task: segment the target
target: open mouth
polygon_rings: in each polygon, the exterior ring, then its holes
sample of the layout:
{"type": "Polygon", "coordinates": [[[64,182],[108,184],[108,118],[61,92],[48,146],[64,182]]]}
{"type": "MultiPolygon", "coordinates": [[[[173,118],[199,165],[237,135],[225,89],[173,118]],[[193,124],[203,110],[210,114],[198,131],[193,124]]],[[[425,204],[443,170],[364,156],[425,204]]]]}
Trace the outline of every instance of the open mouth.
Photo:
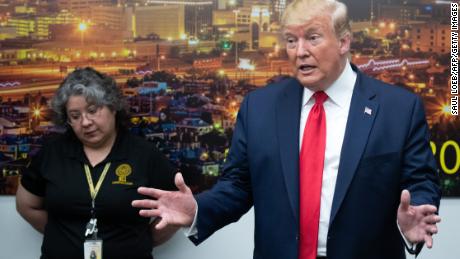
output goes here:
{"type": "Polygon", "coordinates": [[[315,66],[307,65],[308,64],[305,64],[301,65],[297,68],[301,71],[304,72],[308,72],[314,69],[315,68],[316,68],[315,66]]]}

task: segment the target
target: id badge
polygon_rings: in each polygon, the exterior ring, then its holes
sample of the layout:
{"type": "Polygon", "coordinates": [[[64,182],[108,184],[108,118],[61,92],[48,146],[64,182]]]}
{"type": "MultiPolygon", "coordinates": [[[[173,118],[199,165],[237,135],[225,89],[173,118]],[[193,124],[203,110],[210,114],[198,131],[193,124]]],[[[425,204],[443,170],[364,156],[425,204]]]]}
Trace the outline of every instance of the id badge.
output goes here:
{"type": "Polygon", "coordinates": [[[84,259],[102,259],[102,240],[98,239],[86,239],[84,243],[84,259]]]}

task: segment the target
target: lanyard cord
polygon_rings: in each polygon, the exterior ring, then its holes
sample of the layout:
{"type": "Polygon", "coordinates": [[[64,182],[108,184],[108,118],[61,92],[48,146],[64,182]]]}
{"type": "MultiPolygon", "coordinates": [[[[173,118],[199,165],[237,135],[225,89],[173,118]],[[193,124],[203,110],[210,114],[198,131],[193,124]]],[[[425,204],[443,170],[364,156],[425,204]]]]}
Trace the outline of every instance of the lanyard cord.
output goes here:
{"type": "Polygon", "coordinates": [[[87,164],[84,164],[84,167],[87,180],[92,201],[94,208],[94,202],[96,197],[108,171],[110,167],[111,163],[109,162],[108,164],[107,162],[100,177],[99,178],[97,183],[95,187],[94,186],[89,167],[87,164]]]}
{"type": "Polygon", "coordinates": [[[91,197],[91,218],[86,227],[85,237],[92,233],[94,239],[97,239],[97,231],[98,233],[97,225],[97,221],[95,213],[95,199],[98,193],[108,171],[110,167],[111,163],[109,161],[105,166],[102,173],[97,182],[96,187],[94,187],[94,186],[89,166],[86,164],[84,164],[84,169],[88,184],[91,197]]]}

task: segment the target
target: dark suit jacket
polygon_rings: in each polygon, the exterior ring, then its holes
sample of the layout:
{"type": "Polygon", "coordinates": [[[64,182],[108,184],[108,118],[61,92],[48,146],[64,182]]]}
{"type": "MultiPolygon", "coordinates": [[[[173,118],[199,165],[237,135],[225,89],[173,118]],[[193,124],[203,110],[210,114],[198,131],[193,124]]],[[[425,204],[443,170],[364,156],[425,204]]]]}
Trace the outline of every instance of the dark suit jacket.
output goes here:
{"type": "MultiPolygon", "coordinates": [[[[396,217],[402,189],[408,189],[412,197],[412,205],[427,204],[439,205],[440,197],[436,164],[429,145],[429,138],[423,105],[417,96],[399,87],[389,85],[366,76],[353,67],[358,74],[352,97],[340,161],[330,220],[327,242],[327,259],[392,259],[405,258],[403,241],[397,227],[396,217]],[[371,114],[364,112],[366,107],[372,110],[371,114]]],[[[291,78],[248,93],[240,108],[231,145],[222,177],[212,189],[196,196],[199,210],[197,220],[198,236],[190,239],[198,244],[223,226],[236,221],[253,206],[255,215],[254,258],[267,259],[298,259],[299,215],[299,134],[300,112],[303,88],[296,79],[291,78]]]]}

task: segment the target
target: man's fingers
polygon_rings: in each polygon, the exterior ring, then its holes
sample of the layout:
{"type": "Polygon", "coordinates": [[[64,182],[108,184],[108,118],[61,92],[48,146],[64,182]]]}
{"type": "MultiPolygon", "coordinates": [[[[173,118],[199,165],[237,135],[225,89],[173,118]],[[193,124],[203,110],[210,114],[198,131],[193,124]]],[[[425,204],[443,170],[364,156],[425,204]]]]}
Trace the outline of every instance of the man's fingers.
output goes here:
{"type": "Polygon", "coordinates": [[[437,234],[438,230],[436,226],[434,225],[430,226],[428,228],[428,234],[434,235],[432,234],[437,234]]]}
{"type": "Polygon", "coordinates": [[[402,210],[407,211],[409,209],[410,201],[410,194],[408,190],[403,190],[401,194],[401,196],[400,205],[402,210]]]}
{"type": "Polygon", "coordinates": [[[151,209],[147,210],[144,209],[139,211],[139,215],[143,217],[159,217],[161,216],[161,212],[159,210],[155,209],[151,209]]]}
{"type": "Polygon", "coordinates": [[[158,204],[158,201],[154,200],[146,199],[142,200],[136,200],[132,201],[132,206],[138,208],[147,208],[152,209],[157,208],[158,204]]]}
{"type": "Polygon", "coordinates": [[[433,214],[432,215],[426,216],[424,219],[425,223],[430,224],[436,224],[440,222],[441,221],[441,217],[437,215],[433,214]]]}
{"type": "Polygon", "coordinates": [[[177,188],[178,188],[180,192],[188,192],[189,188],[188,187],[185,183],[185,182],[181,173],[177,173],[175,176],[175,184],[177,188]]]}
{"type": "Polygon", "coordinates": [[[160,230],[164,228],[168,225],[168,222],[164,219],[163,218],[155,225],[155,229],[160,230]]]}
{"type": "Polygon", "coordinates": [[[426,215],[433,214],[437,212],[437,208],[435,206],[431,205],[421,205],[419,206],[418,206],[422,213],[426,215]]]}
{"type": "Polygon", "coordinates": [[[426,246],[429,248],[432,248],[433,244],[433,241],[432,236],[427,234],[426,236],[425,234],[425,238],[424,238],[426,246]]]}
{"type": "Polygon", "coordinates": [[[139,191],[137,192],[143,195],[149,196],[154,198],[158,198],[162,196],[162,195],[166,193],[166,191],[161,191],[163,190],[157,189],[144,187],[140,187],[136,190],[139,191]]]}

